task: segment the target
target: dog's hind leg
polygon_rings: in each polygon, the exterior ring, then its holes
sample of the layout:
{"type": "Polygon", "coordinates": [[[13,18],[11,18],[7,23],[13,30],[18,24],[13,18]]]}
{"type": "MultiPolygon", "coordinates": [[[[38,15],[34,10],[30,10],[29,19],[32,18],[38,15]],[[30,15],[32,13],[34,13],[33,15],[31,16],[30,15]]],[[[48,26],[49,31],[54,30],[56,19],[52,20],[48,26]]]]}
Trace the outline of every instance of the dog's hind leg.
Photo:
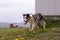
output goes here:
{"type": "Polygon", "coordinates": [[[30,22],[30,26],[29,30],[30,32],[32,28],[32,24],[30,22]]]}
{"type": "Polygon", "coordinates": [[[40,22],[43,27],[44,29],[46,25],[46,24],[47,23],[43,20],[40,22]]]}
{"type": "Polygon", "coordinates": [[[43,28],[45,28],[46,24],[45,20],[43,23],[43,28]]]}

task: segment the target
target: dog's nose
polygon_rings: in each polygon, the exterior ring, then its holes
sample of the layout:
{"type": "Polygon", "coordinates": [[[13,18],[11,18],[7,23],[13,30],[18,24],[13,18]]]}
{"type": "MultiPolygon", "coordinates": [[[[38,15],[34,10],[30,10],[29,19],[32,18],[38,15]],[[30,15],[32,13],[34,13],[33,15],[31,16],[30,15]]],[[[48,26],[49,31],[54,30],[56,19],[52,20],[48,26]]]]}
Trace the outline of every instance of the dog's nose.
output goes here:
{"type": "Polygon", "coordinates": [[[25,20],[24,19],[24,21],[25,21],[25,20]]]}
{"type": "Polygon", "coordinates": [[[26,19],[23,20],[26,21],[26,19]]]}

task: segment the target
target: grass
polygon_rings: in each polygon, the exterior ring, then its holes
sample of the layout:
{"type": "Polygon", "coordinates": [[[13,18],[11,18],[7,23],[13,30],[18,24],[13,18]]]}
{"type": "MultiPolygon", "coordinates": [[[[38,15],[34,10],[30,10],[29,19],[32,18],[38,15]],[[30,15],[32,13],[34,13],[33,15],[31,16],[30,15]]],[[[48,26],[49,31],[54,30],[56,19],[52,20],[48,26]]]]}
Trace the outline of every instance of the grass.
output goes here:
{"type": "Polygon", "coordinates": [[[26,28],[0,28],[0,40],[60,40],[60,20],[59,22],[57,21],[52,22],[54,21],[47,21],[47,25],[45,29],[42,28],[34,30],[35,31],[28,31],[28,29],[26,28]]]}

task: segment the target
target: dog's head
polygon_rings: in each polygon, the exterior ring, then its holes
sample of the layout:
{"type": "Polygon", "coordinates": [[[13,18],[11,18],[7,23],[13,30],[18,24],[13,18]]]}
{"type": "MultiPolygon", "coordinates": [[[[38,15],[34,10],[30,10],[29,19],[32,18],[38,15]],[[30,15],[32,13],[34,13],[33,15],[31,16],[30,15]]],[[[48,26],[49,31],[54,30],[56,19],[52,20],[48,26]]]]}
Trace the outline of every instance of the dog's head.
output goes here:
{"type": "Polygon", "coordinates": [[[26,24],[27,24],[30,18],[30,14],[23,14],[23,19],[25,23],[26,24]]]}

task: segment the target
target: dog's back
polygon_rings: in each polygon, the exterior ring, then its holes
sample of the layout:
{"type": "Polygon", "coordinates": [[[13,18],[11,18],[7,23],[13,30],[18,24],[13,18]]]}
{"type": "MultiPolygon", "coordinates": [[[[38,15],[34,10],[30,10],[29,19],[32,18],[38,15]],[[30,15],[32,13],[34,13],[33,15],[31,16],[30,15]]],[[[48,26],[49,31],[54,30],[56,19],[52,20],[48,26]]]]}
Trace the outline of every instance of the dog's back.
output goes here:
{"type": "Polygon", "coordinates": [[[36,13],[38,14],[33,15],[35,21],[39,21],[44,20],[44,18],[40,13],[36,13]]]}

